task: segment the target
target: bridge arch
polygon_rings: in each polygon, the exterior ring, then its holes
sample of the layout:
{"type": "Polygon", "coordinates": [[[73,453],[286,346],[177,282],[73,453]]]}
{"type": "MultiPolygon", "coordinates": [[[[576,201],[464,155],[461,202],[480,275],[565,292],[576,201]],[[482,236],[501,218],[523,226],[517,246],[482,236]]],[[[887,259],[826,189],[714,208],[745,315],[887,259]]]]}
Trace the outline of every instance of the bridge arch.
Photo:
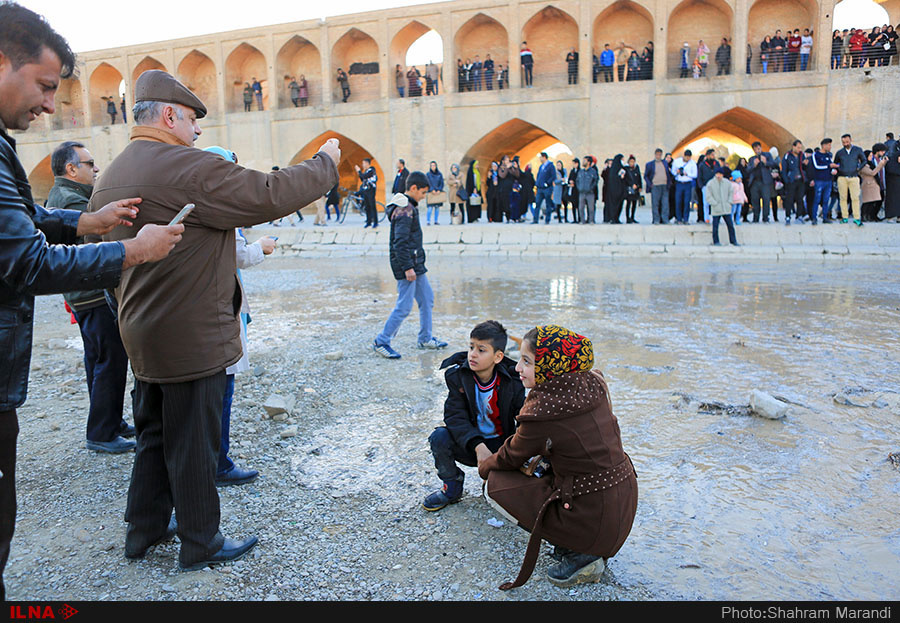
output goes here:
{"type": "Polygon", "coordinates": [[[331,83],[335,102],[339,102],[342,98],[341,88],[336,79],[336,73],[339,67],[348,75],[351,92],[350,101],[374,100],[381,97],[379,73],[385,70],[380,64],[380,52],[377,42],[373,37],[353,26],[339,38],[332,47],[331,55],[333,75],[327,78],[331,83]],[[373,63],[377,66],[377,73],[365,73],[373,63]]]}
{"type": "MultiPolygon", "coordinates": [[[[622,41],[625,45],[625,49],[629,52],[635,50],[640,54],[647,43],[654,40],[653,26],[654,22],[652,14],[646,7],[630,0],[618,0],[605,9],[594,19],[592,41],[595,54],[600,55],[604,48],[604,44],[608,44],[614,52],[622,41]]],[[[618,73],[614,71],[614,80],[618,80],[618,73]]]]}
{"type": "Polygon", "coordinates": [[[566,86],[568,82],[566,55],[573,50],[578,53],[578,24],[569,13],[551,5],[547,5],[532,16],[521,29],[522,41],[526,41],[534,56],[535,61],[533,71],[534,85],[538,87],[551,87],[566,86]]]}
{"type": "MultiPolygon", "coordinates": [[[[260,50],[245,42],[241,42],[228,56],[225,63],[226,79],[226,111],[231,112],[244,111],[243,92],[248,82],[251,86],[255,77],[262,87],[263,110],[271,109],[270,89],[272,87],[268,83],[268,75],[266,58],[260,50]]],[[[251,104],[251,111],[259,110],[255,95],[251,104]]]]}
{"type": "MultiPolygon", "coordinates": [[[[685,41],[690,45],[690,63],[695,58],[700,39],[710,49],[708,75],[716,73],[715,53],[723,37],[727,37],[733,44],[733,25],[734,13],[730,5],[723,0],[683,0],[669,13],[667,33],[667,61],[669,77],[677,78],[680,74],[681,50],[685,41]]],[[[734,50],[732,50],[732,63],[734,58],[734,50]]]]}
{"type": "Polygon", "coordinates": [[[746,108],[735,107],[717,115],[695,128],[681,139],[672,152],[677,158],[689,145],[702,145],[706,148],[724,145],[731,153],[742,151],[747,154],[753,141],[759,141],[766,150],[773,146],[777,147],[780,153],[785,153],[797,136],[776,122],[746,108]]]}
{"type": "Polygon", "coordinates": [[[308,93],[308,104],[313,106],[322,102],[323,80],[321,73],[321,56],[317,47],[307,39],[298,35],[293,35],[280,49],[276,58],[276,75],[280,86],[278,98],[280,108],[290,108],[294,106],[290,98],[289,85],[293,77],[299,82],[302,76],[306,78],[308,93]]]}
{"type": "MultiPolygon", "coordinates": [[[[398,64],[403,72],[403,86],[408,89],[408,82],[406,78],[406,73],[410,68],[407,63],[408,52],[412,46],[426,35],[433,32],[442,40],[439,31],[417,20],[413,20],[400,29],[391,40],[389,58],[389,67],[385,70],[389,73],[391,89],[389,91],[390,97],[399,97],[399,93],[396,88],[395,72],[398,64]]],[[[443,65],[442,59],[424,59],[425,63],[430,60],[436,64],[440,70],[443,65]]],[[[439,70],[439,92],[443,93],[443,81],[439,70]]],[[[421,68],[417,66],[424,79],[426,65],[422,64],[421,68]]],[[[423,82],[423,95],[425,92],[425,87],[423,82]]]]}
{"type": "Polygon", "coordinates": [[[31,187],[33,197],[35,202],[41,205],[45,204],[50,190],[54,184],[54,177],[51,167],[51,154],[49,154],[37,164],[28,175],[28,180],[31,187]]]}
{"type": "Polygon", "coordinates": [[[215,116],[218,112],[217,71],[214,63],[210,57],[194,48],[178,63],[177,76],[182,83],[194,92],[207,108],[209,116],[215,116]]]}
{"type": "Polygon", "coordinates": [[[55,98],[55,107],[56,111],[50,118],[53,128],[62,130],[81,127],[85,126],[85,110],[81,82],[77,78],[61,79],[55,98]]]}
{"type": "MultiPolygon", "coordinates": [[[[352,139],[333,130],[329,130],[319,135],[310,141],[293,156],[289,162],[289,166],[297,164],[312,157],[326,140],[333,138],[339,139],[342,155],[341,161],[338,165],[339,179],[339,186],[354,191],[359,188],[360,181],[354,167],[361,164],[362,158],[370,158],[378,176],[376,200],[385,203],[385,190],[393,183],[393,178],[387,179],[383,167],[375,158],[370,151],[352,139]]],[[[347,195],[342,190],[341,195],[347,195]]]]}
{"type": "Polygon", "coordinates": [[[132,74],[132,79],[131,84],[132,90],[139,76],[146,71],[153,70],[157,70],[168,71],[163,64],[151,56],[145,56],[135,68],[132,74]]]}
{"type": "MultiPolygon", "coordinates": [[[[522,169],[528,163],[534,164],[539,154],[552,146],[562,144],[569,155],[573,152],[567,146],[568,144],[559,137],[538,126],[519,118],[513,118],[490,130],[469,147],[459,163],[462,171],[466,171],[471,161],[476,160],[479,171],[483,174],[489,169],[491,162],[501,160],[504,155],[519,156],[522,169]]],[[[562,158],[567,170],[570,165],[569,158],[562,158]]]]}
{"type": "Polygon", "coordinates": [[[92,113],[92,123],[96,126],[108,125],[111,120],[107,112],[107,101],[111,97],[116,107],[117,121],[121,122],[119,107],[122,86],[124,82],[122,74],[110,64],[103,62],[91,73],[89,81],[89,96],[92,113]]]}
{"type": "MultiPolygon", "coordinates": [[[[500,66],[509,67],[511,60],[513,68],[520,66],[517,59],[509,59],[509,36],[505,27],[497,20],[484,13],[477,13],[463,24],[456,32],[454,38],[454,55],[450,62],[445,59],[445,71],[453,73],[446,74],[456,81],[458,75],[456,67],[459,59],[464,63],[467,59],[472,60],[477,56],[483,61],[488,54],[495,63],[495,81],[499,78],[500,66]]],[[[463,91],[457,83],[457,91],[463,91]]]]}

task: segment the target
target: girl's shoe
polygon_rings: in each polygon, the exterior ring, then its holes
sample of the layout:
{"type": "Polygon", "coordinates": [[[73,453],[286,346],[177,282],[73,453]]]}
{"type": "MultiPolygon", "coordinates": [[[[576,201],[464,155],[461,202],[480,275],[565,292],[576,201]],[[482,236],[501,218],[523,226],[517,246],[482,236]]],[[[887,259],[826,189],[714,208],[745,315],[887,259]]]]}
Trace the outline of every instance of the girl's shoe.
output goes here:
{"type": "Polygon", "coordinates": [[[561,562],[550,567],[547,573],[549,581],[558,587],[569,587],[581,583],[599,582],[606,568],[605,561],[602,557],[572,552],[564,555],[561,562]]]}

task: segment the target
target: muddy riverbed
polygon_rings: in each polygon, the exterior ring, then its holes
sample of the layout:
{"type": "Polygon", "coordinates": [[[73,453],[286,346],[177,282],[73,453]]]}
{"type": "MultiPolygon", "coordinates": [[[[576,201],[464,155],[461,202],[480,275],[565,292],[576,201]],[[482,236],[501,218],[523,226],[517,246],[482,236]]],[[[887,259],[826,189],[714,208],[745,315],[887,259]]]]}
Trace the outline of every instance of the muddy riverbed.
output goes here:
{"type": "Polygon", "coordinates": [[[310,260],[281,258],[243,272],[252,307],[251,372],[238,377],[232,426],[233,454],[240,464],[262,471],[257,483],[221,490],[223,532],[228,536],[259,535],[261,544],[243,561],[196,573],[177,572],[177,543],[160,546],[139,564],[123,560],[123,515],[132,456],[96,455],[83,448],[87,403],[77,326],[68,325],[60,296],[39,299],[29,402],[20,410],[18,527],[6,576],[10,600],[99,599],[898,599],[900,536],[896,519],[900,474],[887,455],[900,450],[900,337],[900,277],[882,264],[726,263],[632,261],[433,259],[429,276],[436,293],[435,334],[452,344],[445,352],[416,351],[417,314],[413,312],[393,344],[404,358],[387,361],[372,353],[370,344],[393,306],[396,289],[385,258],[310,260]],[[516,336],[538,323],[556,322],[593,338],[598,367],[606,373],[625,446],[636,466],[641,496],[633,530],[602,583],[561,591],[543,577],[550,559],[543,555],[528,585],[507,593],[495,587],[517,573],[528,535],[506,522],[499,528],[487,524],[498,516],[480,497],[480,479],[469,468],[464,500],[436,514],[421,510],[420,500],[438,485],[427,444],[428,433],[439,423],[446,390],[438,366],[444,356],[464,347],[471,326],[487,318],[499,319],[516,336]],[[704,400],[744,406],[755,388],[790,401],[790,414],[778,421],[699,408],[704,400]],[[271,392],[296,396],[294,415],[285,423],[263,419],[262,403],[271,392]]]}

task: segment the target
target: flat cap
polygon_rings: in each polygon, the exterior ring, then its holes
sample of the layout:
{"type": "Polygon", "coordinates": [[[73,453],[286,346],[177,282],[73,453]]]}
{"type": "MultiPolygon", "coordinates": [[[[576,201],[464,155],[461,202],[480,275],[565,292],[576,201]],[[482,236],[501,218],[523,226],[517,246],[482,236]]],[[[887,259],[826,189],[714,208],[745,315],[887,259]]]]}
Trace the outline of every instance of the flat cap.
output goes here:
{"type": "Polygon", "coordinates": [[[198,119],[206,116],[207,108],[199,98],[178,80],[167,72],[160,70],[149,70],[142,73],[138,78],[135,84],[135,103],[146,101],[156,101],[179,104],[194,109],[198,119]]]}

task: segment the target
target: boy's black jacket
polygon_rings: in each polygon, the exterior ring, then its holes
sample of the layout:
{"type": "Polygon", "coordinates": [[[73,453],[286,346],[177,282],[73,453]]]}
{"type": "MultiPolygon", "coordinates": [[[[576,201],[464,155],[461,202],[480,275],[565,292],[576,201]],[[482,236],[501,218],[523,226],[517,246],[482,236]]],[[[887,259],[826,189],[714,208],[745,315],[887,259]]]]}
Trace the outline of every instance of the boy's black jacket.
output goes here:
{"type": "Polygon", "coordinates": [[[396,280],[406,280],[405,272],[411,268],[415,270],[416,275],[421,275],[428,271],[425,267],[425,255],[422,232],[416,203],[405,194],[399,193],[393,196],[386,207],[386,214],[390,221],[390,239],[389,254],[391,269],[396,280]]]}
{"type": "MultiPolygon", "coordinates": [[[[456,443],[471,452],[484,439],[477,426],[477,411],[475,405],[475,373],[469,368],[467,351],[461,351],[450,356],[442,362],[441,369],[450,368],[444,373],[449,392],[444,407],[444,420],[447,428],[456,443]]],[[[498,406],[503,433],[500,438],[504,440],[514,433],[516,425],[515,419],[525,401],[525,389],[515,369],[516,362],[505,356],[496,368],[500,382],[498,406]]]]}

